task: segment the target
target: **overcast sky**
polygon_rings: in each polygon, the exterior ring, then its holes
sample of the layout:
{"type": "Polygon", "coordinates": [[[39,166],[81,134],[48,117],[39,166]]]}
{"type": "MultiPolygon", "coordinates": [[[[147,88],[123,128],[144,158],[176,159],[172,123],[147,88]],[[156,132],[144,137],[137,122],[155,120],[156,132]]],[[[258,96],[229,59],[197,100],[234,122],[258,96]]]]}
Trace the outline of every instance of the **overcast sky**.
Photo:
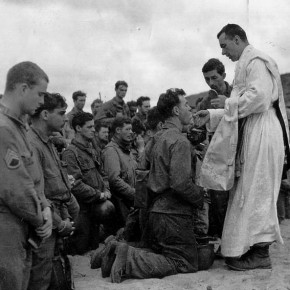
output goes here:
{"type": "Polygon", "coordinates": [[[221,54],[216,35],[222,27],[228,23],[237,23],[245,29],[251,44],[269,54],[278,64],[281,73],[290,72],[290,0],[133,0],[6,0],[0,0],[0,17],[1,21],[0,40],[0,92],[4,90],[6,74],[9,68],[18,62],[28,60],[35,62],[46,71],[50,79],[48,91],[60,93],[65,96],[71,110],[72,104],[71,96],[73,91],[82,90],[87,93],[87,111],[91,102],[101,94],[104,100],[110,100],[114,95],[114,85],[117,80],[127,80],[129,87],[125,101],[136,99],[142,95],[148,95],[155,105],[159,95],[167,89],[174,87],[183,88],[187,94],[197,93],[208,90],[201,72],[202,65],[211,57],[219,58],[226,65],[227,81],[232,82],[234,71],[234,63],[221,54]]]}

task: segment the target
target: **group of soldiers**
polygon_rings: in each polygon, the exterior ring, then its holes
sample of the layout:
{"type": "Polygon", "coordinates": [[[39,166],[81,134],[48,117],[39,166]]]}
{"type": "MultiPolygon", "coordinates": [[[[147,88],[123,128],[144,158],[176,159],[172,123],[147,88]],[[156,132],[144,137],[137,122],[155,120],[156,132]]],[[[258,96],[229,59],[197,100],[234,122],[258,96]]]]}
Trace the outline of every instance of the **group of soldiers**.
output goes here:
{"type": "MultiPolygon", "coordinates": [[[[156,107],[150,108],[150,98],[145,96],[126,104],[124,100],[129,85],[124,80],[115,83],[116,96],[104,104],[99,98],[91,104],[92,113],[83,111],[87,95],[81,91],[73,92],[74,108],[66,114],[67,104],[65,98],[59,94],[47,92],[49,78],[39,66],[31,62],[23,62],[15,65],[8,71],[5,90],[0,106],[1,156],[3,163],[1,167],[0,212],[0,289],[53,289],[53,260],[58,250],[65,248],[68,254],[84,254],[92,249],[91,268],[101,267],[103,277],[111,277],[112,282],[119,283],[125,278],[158,278],[179,273],[192,273],[202,269],[203,259],[212,259],[212,256],[200,256],[198,250],[199,241],[212,236],[226,241],[222,250],[227,265],[234,270],[245,270],[271,267],[268,250],[273,239],[268,230],[267,238],[252,239],[250,231],[243,235],[242,242],[238,232],[235,242],[240,247],[235,255],[228,250],[228,237],[223,234],[232,225],[224,225],[228,205],[227,219],[230,224],[234,197],[240,186],[234,186],[232,193],[198,186],[198,172],[207,149],[211,144],[215,132],[209,129],[213,122],[222,118],[211,118],[217,113],[223,112],[229,103],[233,87],[225,81],[225,67],[217,58],[211,58],[202,67],[203,76],[210,89],[208,95],[196,103],[197,114],[193,114],[183,89],[173,88],[160,95],[156,107]]],[[[238,25],[229,24],[217,35],[224,54],[236,62],[243,56],[242,52],[250,47],[243,30],[238,25]]],[[[275,186],[275,209],[271,208],[275,214],[277,194],[275,186]]],[[[243,97],[247,88],[240,97],[241,102],[247,102],[243,97]]],[[[274,216],[270,226],[278,220],[274,216]]],[[[281,180],[282,168],[277,177],[281,180]]],[[[237,180],[243,180],[243,173],[237,180]]],[[[262,220],[264,213],[259,212],[262,220]]]]}

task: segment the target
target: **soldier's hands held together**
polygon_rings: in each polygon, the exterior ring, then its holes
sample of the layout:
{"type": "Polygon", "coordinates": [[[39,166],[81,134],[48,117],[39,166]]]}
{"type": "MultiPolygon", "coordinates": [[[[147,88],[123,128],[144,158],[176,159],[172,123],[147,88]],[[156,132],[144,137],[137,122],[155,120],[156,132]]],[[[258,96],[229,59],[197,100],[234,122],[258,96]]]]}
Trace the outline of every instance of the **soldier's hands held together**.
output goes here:
{"type": "Polygon", "coordinates": [[[72,222],[68,219],[62,221],[59,228],[58,227],[58,232],[60,236],[64,237],[68,236],[73,235],[75,229],[74,224],[74,222],[72,222]]]}
{"type": "Polygon", "coordinates": [[[47,239],[51,235],[52,231],[52,215],[50,207],[47,207],[42,211],[44,223],[40,228],[39,226],[36,230],[37,235],[43,239],[47,239]]]}

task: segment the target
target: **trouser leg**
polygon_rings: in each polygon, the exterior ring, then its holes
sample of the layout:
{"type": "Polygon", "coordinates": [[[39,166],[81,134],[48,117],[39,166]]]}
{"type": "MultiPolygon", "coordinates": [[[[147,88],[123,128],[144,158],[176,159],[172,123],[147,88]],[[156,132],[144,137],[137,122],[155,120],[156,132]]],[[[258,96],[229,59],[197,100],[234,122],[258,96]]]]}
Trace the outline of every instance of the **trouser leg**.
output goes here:
{"type": "Polygon", "coordinates": [[[129,247],[125,269],[126,277],[145,278],[151,278],[162,277],[179,273],[185,273],[196,272],[198,269],[197,250],[193,228],[193,221],[191,216],[178,216],[154,213],[150,213],[149,221],[151,236],[150,240],[154,253],[146,250],[129,247]]]}
{"type": "Polygon", "coordinates": [[[55,231],[53,231],[51,236],[43,241],[38,249],[32,249],[32,265],[29,284],[28,286],[28,290],[44,290],[48,289],[51,281],[52,269],[52,262],[54,255],[56,236],[55,231]]]}
{"type": "Polygon", "coordinates": [[[0,218],[0,230],[1,234],[0,243],[0,289],[26,290],[28,285],[31,267],[31,249],[26,240],[27,238],[27,233],[24,228],[28,227],[23,223],[23,228],[20,224],[15,223],[7,218],[8,215],[3,214],[0,218]]]}
{"type": "Polygon", "coordinates": [[[75,224],[76,229],[73,236],[72,236],[68,238],[68,253],[71,254],[82,254],[89,250],[90,236],[91,227],[91,223],[88,212],[87,211],[83,211],[81,210],[75,224]]]}
{"type": "Polygon", "coordinates": [[[160,278],[171,275],[177,274],[178,272],[174,264],[171,260],[166,258],[165,256],[141,249],[135,248],[129,246],[125,268],[125,277],[142,278],[160,278]]]}

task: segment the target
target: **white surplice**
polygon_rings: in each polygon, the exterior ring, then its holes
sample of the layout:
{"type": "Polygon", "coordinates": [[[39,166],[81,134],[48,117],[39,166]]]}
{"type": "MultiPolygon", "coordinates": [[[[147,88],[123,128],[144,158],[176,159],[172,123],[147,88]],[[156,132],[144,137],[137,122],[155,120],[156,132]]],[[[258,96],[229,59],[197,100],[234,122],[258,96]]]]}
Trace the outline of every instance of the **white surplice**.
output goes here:
{"type": "MultiPolygon", "coordinates": [[[[286,119],[285,106],[284,102],[277,68],[274,61],[249,45],[244,50],[236,66],[234,84],[234,88],[243,92],[238,101],[238,118],[246,118],[243,136],[241,156],[241,174],[230,191],[229,201],[222,238],[222,254],[227,257],[237,257],[248,251],[251,246],[257,243],[278,241],[283,243],[278,222],[276,204],[279,192],[284,161],[284,149],[282,129],[272,103],[279,98],[283,117],[286,119]]],[[[223,114],[223,110],[210,110],[210,127],[216,127],[223,114]]],[[[231,97],[226,102],[226,106],[230,105],[231,97]]],[[[287,131],[289,125],[285,120],[287,131]]]]}

